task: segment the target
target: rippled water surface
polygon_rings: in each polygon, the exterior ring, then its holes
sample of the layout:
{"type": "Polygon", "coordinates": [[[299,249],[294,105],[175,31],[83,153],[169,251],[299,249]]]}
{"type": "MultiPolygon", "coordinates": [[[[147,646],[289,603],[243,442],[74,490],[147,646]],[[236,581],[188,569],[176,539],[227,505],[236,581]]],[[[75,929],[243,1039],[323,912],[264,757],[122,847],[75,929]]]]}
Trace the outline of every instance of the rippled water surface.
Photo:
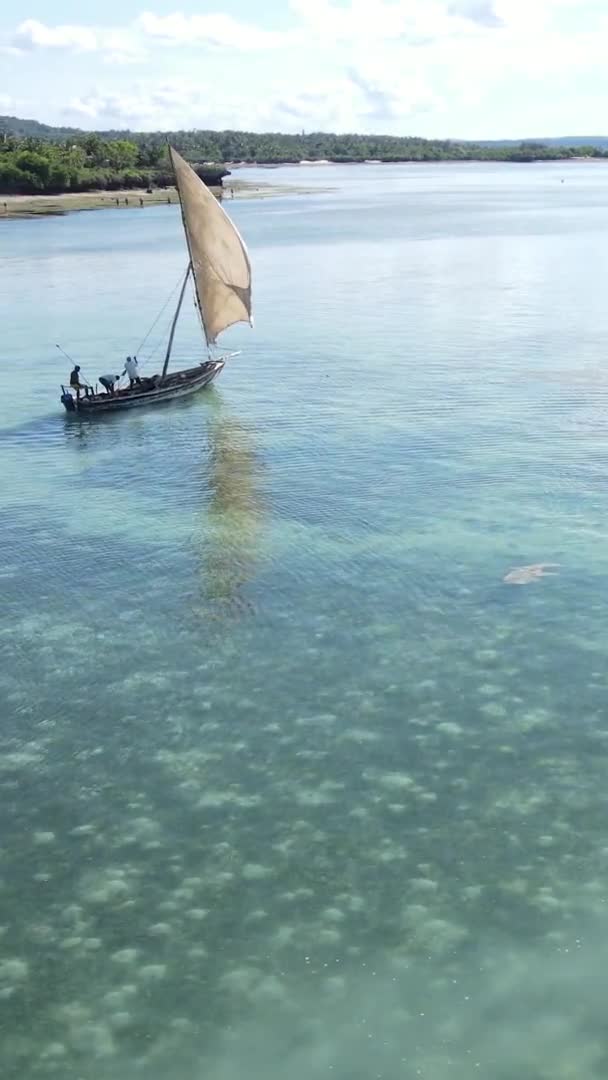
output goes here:
{"type": "MultiPolygon", "coordinates": [[[[0,222],[1,667],[0,788],[0,1052],[3,1080],[238,1080],[416,1080],[595,1080],[608,1076],[606,1023],[608,854],[606,523],[608,512],[608,173],[604,165],[317,168],[251,176],[309,184],[312,194],[228,204],[252,251],[257,327],[232,329],[226,343],[241,350],[212,390],[181,404],[82,424],[61,415],[58,388],[70,367],[54,346],[60,342],[92,381],[137,348],[149,372],[157,367],[172,306],[140,344],[183,272],[185,253],[176,206],[0,222]],[[556,562],[557,572],[521,586],[502,583],[512,567],[556,562]]],[[[177,338],[177,360],[196,358],[201,343],[191,306],[177,338]]]]}

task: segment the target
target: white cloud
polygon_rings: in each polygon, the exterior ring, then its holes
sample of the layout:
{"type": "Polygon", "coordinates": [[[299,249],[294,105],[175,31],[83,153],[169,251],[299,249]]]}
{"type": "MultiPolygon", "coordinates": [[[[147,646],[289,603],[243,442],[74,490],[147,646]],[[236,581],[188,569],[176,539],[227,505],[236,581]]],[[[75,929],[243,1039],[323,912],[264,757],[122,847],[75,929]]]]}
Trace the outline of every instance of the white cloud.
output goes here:
{"type": "Polygon", "coordinates": [[[294,86],[288,95],[277,94],[267,99],[260,119],[262,130],[278,130],[295,133],[304,128],[308,130],[345,131],[353,129],[354,115],[352,104],[352,88],[347,80],[339,78],[318,85],[315,90],[294,86]]]}
{"type": "Polygon", "coordinates": [[[535,35],[558,27],[559,19],[570,12],[577,13],[582,30],[586,20],[601,13],[603,0],[374,0],[349,0],[345,4],[335,0],[290,0],[290,8],[303,27],[319,43],[329,45],[338,43],[349,44],[383,41],[390,42],[400,41],[414,45],[431,45],[442,40],[465,39],[477,41],[479,45],[498,37],[514,33],[530,39],[535,35]]]}
{"type": "Polygon", "coordinates": [[[147,58],[147,51],[136,35],[128,28],[126,29],[107,29],[99,32],[100,49],[106,62],[120,64],[126,64],[142,62],[147,58]]]}
{"type": "Polygon", "coordinates": [[[480,48],[490,41],[515,35],[530,41],[541,31],[551,32],[560,15],[576,11],[580,16],[580,29],[586,29],[585,20],[602,11],[601,0],[374,0],[287,0],[297,26],[287,31],[268,30],[221,12],[188,15],[178,11],[161,15],[146,10],[126,26],[109,29],[90,25],[64,24],[52,26],[31,18],[22,22],[3,46],[4,50],[16,49],[21,51],[61,49],[80,52],[99,52],[126,57],[144,54],[146,45],[197,46],[252,51],[299,45],[333,45],[368,46],[371,41],[426,46],[453,39],[475,41],[480,48]]]}
{"type": "Polygon", "coordinates": [[[144,36],[169,44],[178,45],[204,45],[250,51],[278,47],[286,42],[288,36],[279,32],[269,31],[244,23],[226,14],[197,14],[188,16],[178,12],[164,16],[160,16],[150,12],[143,12],[134,23],[144,36]]]}
{"type": "Polygon", "coordinates": [[[18,26],[13,34],[9,48],[14,52],[20,53],[38,50],[59,50],[80,53],[101,53],[104,58],[116,62],[132,62],[145,57],[140,45],[129,28],[102,29],[96,27],[70,24],[49,26],[37,20],[27,19],[18,26]]]}
{"type": "Polygon", "coordinates": [[[303,78],[293,79],[289,94],[285,95],[282,84],[278,79],[263,97],[203,83],[193,79],[176,79],[160,82],[136,81],[121,92],[100,87],[71,99],[63,112],[64,120],[94,128],[128,127],[150,130],[196,127],[217,129],[280,130],[297,132],[303,127],[309,130],[362,131],[403,130],[409,119],[437,106],[437,98],[421,73],[416,71],[392,72],[367,61],[361,66],[323,80],[315,80],[313,87],[303,78]]]}
{"type": "Polygon", "coordinates": [[[525,134],[538,116],[556,115],[566,106],[573,116],[572,96],[563,90],[569,78],[575,91],[578,71],[603,81],[604,45],[608,23],[606,0],[373,0],[287,0],[292,14],[292,28],[282,31],[263,28],[220,13],[186,15],[178,10],[161,15],[146,11],[122,26],[50,25],[28,18],[0,44],[0,51],[19,51],[22,71],[10,88],[31,94],[31,86],[45,78],[43,53],[69,52],[84,55],[97,89],[88,82],[72,85],[63,100],[53,105],[38,91],[39,102],[29,104],[30,113],[48,119],[69,116],[73,122],[101,128],[127,126],[145,129],[185,127],[354,131],[459,135],[525,134]],[[148,61],[138,82],[118,70],[105,79],[103,65],[136,61],[148,61]],[[206,50],[209,86],[201,86],[198,51],[206,50]],[[274,48],[273,65],[260,63],[258,54],[274,48]],[[35,68],[23,58],[34,50],[38,52],[35,68]],[[166,81],[166,74],[177,71],[183,78],[166,81]]]}
{"type": "Polygon", "coordinates": [[[68,24],[50,27],[34,19],[27,19],[18,26],[13,36],[12,43],[18,49],[26,50],[54,48],[81,51],[95,51],[98,47],[98,37],[96,31],[89,27],[68,24]]]}
{"type": "Polygon", "coordinates": [[[157,110],[148,97],[135,92],[124,94],[113,92],[96,91],[84,96],[72,98],[65,110],[66,115],[73,115],[91,121],[101,120],[109,127],[127,127],[134,122],[138,125],[147,126],[145,122],[155,117],[157,110]]]}
{"type": "MultiPolygon", "coordinates": [[[[560,36],[564,44],[571,43],[571,37],[557,34],[554,25],[558,16],[575,11],[578,0],[399,0],[288,0],[296,25],[287,31],[270,30],[240,20],[222,12],[187,15],[179,11],[161,15],[146,10],[126,26],[111,29],[88,25],[65,24],[52,26],[31,18],[23,21],[3,47],[4,51],[60,50],[97,53],[105,60],[124,63],[146,59],[154,46],[173,48],[207,48],[249,52],[292,47],[317,49],[351,48],[368,57],[370,44],[402,49],[410,46],[427,50],[447,41],[458,48],[469,45],[479,50],[509,50],[516,71],[518,49],[535,48],[541,62],[546,51],[547,37],[560,36]],[[542,34],[544,40],[540,48],[538,38],[542,34]]],[[[450,60],[454,69],[461,62],[456,51],[450,60]]],[[[588,0],[584,10],[595,4],[600,0],[588,0]]]]}
{"type": "Polygon", "coordinates": [[[447,7],[448,14],[467,19],[484,26],[497,28],[504,25],[502,18],[497,11],[494,0],[451,0],[447,7]]]}
{"type": "Polygon", "coordinates": [[[353,0],[346,6],[335,4],[328,0],[291,0],[290,6],[292,11],[309,33],[324,43],[349,42],[360,39],[371,41],[398,37],[403,33],[407,17],[402,4],[388,3],[383,0],[377,0],[374,8],[363,0],[353,0]]]}
{"type": "Polygon", "coordinates": [[[293,35],[263,29],[221,13],[200,14],[188,16],[178,12],[165,15],[143,12],[130,25],[111,29],[88,25],[65,24],[52,26],[35,19],[26,19],[16,29],[2,51],[20,54],[33,51],[58,50],[80,53],[99,53],[105,60],[122,63],[145,59],[148,54],[147,46],[156,44],[176,47],[193,46],[242,51],[256,51],[284,46],[293,40],[293,35]]]}
{"type": "Polygon", "coordinates": [[[380,131],[395,131],[402,133],[414,116],[438,106],[438,100],[422,76],[414,72],[402,74],[367,61],[359,67],[353,67],[343,75],[319,84],[312,90],[297,87],[287,96],[278,95],[268,100],[262,120],[265,128],[296,132],[302,129],[344,132],[374,133],[380,131]]]}
{"type": "Polygon", "coordinates": [[[483,7],[491,9],[492,0],[409,0],[378,0],[373,4],[366,0],[352,0],[346,5],[335,3],[330,0],[290,0],[291,10],[307,30],[318,42],[327,44],[344,43],[364,43],[372,41],[400,41],[416,45],[426,45],[438,39],[467,33],[471,34],[498,25],[499,21],[491,10],[486,11],[486,19],[480,19],[479,15],[483,7]]]}
{"type": "Polygon", "coordinates": [[[586,6],[584,0],[533,0],[492,0],[493,8],[498,19],[507,27],[514,27],[524,30],[533,30],[541,26],[550,26],[559,15],[569,9],[580,10],[586,6]]]}
{"type": "Polygon", "coordinates": [[[4,93],[0,93],[0,111],[5,115],[11,114],[16,109],[16,103],[14,99],[11,95],[4,93]]]}
{"type": "Polygon", "coordinates": [[[422,75],[411,69],[403,73],[395,73],[382,66],[367,63],[358,68],[351,68],[348,74],[351,85],[351,96],[354,110],[364,123],[362,130],[371,130],[385,127],[389,121],[403,121],[415,114],[435,108],[438,104],[438,98],[422,75]]]}
{"type": "MultiPolygon", "coordinates": [[[[499,85],[501,94],[517,100],[520,81],[527,78],[538,85],[534,97],[543,98],[542,76],[567,76],[591,66],[602,69],[607,18],[602,33],[600,1],[584,4],[585,15],[581,18],[581,0],[380,0],[373,5],[364,0],[340,3],[335,0],[291,0],[292,11],[302,20],[317,46],[324,46],[328,57],[339,53],[357,93],[351,93],[349,100],[360,130],[368,130],[375,121],[376,130],[403,133],[409,117],[431,110],[437,118],[448,109],[474,107],[484,108],[489,96],[499,85]],[[570,17],[570,31],[565,31],[563,19],[570,17]]],[[[528,111],[527,104],[519,103],[520,123],[525,128],[528,111]]]]}
{"type": "Polygon", "coordinates": [[[78,123],[85,123],[96,128],[129,127],[144,130],[173,129],[188,127],[210,127],[220,126],[218,120],[228,115],[233,122],[238,114],[240,102],[231,103],[226,94],[222,94],[221,111],[213,107],[213,91],[199,80],[193,81],[177,79],[158,83],[143,81],[135,82],[120,92],[98,87],[88,93],[72,98],[63,109],[64,118],[71,118],[78,123]]]}

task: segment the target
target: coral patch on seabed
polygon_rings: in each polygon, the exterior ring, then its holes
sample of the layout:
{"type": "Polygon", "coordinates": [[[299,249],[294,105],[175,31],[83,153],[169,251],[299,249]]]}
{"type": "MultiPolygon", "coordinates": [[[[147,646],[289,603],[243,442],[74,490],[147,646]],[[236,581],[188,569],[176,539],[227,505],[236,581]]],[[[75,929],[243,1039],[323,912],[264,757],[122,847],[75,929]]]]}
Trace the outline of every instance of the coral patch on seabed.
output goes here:
{"type": "Polygon", "coordinates": [[[511,570],[504,576],[503,580],[506,584],[515,585],[526,585],[543,577],[550,576],[556,576],[559,564],[551,563],[540,563],[517,567],[511,570]]]}

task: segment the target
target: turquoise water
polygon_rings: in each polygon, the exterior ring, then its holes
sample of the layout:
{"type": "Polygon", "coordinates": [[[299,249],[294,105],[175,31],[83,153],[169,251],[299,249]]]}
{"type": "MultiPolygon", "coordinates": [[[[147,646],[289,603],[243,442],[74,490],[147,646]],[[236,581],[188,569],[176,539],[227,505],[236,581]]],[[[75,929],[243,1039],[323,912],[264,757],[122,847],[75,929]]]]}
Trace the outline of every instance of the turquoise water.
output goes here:
{"type": "MultiPolygon", "coordinates": [[[[2,364],[0,368],[1,531],[0,688],[0,1053],[5,1080],[52,1076],[62,1080],[413,1079],[557,1080],[608,1077],[605,1007],[608,936],[606,581],[608,174],[602,164],[548,166],[355,167],[251,172],[248,178],[305,183],[311,194],[228,204],[250,247],[255,275],[256,329],[234,328],[225,341],[241,352],[211,390],[176,406],[84,424],[61,415],[58,388],[70,371],[54,344],[76,357],[92,381],[136,349],[184,271],[179,212],[170,206],[1,223],[2,364]],[[558,573],[518,587],[502,582],[513,566],[558,562],[558,573]]],[[[139,353],[149,372],[159,364],[170,304],[139,353]]],[[[191,305],[175,349],[185,363],[201,351],[191,305]]]]}

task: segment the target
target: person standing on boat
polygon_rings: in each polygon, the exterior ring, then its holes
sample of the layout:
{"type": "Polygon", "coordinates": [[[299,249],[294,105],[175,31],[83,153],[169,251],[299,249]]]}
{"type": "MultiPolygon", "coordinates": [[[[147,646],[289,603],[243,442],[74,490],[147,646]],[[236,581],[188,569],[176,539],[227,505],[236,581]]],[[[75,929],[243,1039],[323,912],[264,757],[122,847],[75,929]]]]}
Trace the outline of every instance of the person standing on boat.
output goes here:
{"type": "Polygon", "coordinates": [[[128,356],[125,363],[125,368],[120,376],[127,374],[130,381],[130,390],[136,385],[141,384],[141,379],[139,375],[139,369],[137,359],[135,356],[132,358],[128,356]]]}
{"type": "Polygon", "coordinates": [[[115,383],[119,380],[120,376],[118,375],[107,374],[99,377],[99,381],[106,390],[108,395],[114,396],[115,392],[115,383]]]}
{"type": "Polygon", "coordinates": [[[78,400],[79,402],[81,390],[84,390],[86,396],[88,392],[88,387],[85,382],[81,382],[80,371],[80,366],[76,364],[70,374],[70,387],[76,391],[77,402],[78,400]]]}

